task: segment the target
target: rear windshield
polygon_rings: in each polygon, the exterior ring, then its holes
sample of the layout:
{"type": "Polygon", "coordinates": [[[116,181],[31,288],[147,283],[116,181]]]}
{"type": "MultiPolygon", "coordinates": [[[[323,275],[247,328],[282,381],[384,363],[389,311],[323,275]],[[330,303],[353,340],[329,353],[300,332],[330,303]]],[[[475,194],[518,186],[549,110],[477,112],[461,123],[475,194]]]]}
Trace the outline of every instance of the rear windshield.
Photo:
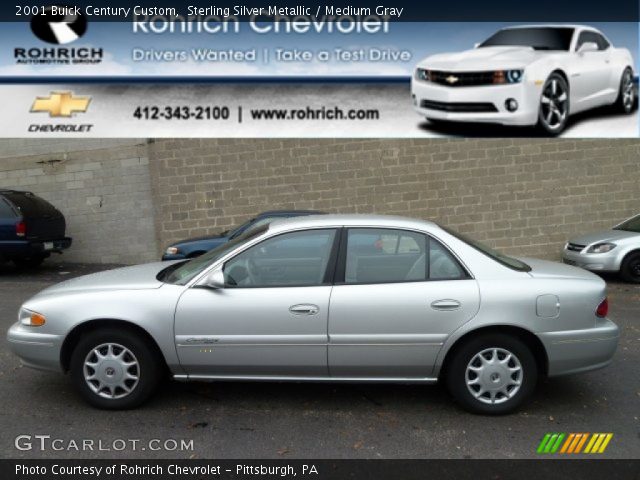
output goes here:
{"type": "Polygon", "coordinates": [[[640,233],[640,215],[632,218],[615,227],[615,230],[629,231],[630,232],[640,233]]]}
{"type": "Polygon", "coordinates": [[[31,193],[14,192],[2,193],[19,211],[22,216],[27,217],[38,217],[46,215],[57,215],[58,211],[49,203],[43,199],[31,193]]]}
{"type": "Polygon", "coordinates": [[[507,256],[481,243],[455,231],[451,229],[441,226],[440,228],[467,244],[489,257],[503,265],[513,270],[524,272],[528,272],[531,271],[531,267],[525,263],[517,259],[507,256]]]}
{"type": "Polygon", "coordinates": [[[13,209],[7,202],[4,198],[0,197],[0,218],[12,218],[16,216],[14,211],[13,209]]]}
{"type": "Polygon", "coordinates": [[[572,37],[574,32],[574,28],[531,27],[533,28],[513,28],[500,30],[485,41],[478,47],[505,46],[524,46],[531,47],[536,50],[544,50],[567,51],[570,49],[572,37]]]}

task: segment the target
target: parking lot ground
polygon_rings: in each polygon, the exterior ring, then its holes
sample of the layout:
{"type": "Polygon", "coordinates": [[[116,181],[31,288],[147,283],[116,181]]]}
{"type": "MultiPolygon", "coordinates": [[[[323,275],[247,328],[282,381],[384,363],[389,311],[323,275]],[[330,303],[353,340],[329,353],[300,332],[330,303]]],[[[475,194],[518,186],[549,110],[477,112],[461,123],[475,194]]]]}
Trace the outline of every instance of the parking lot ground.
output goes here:
{"type": "MultiPolygon", "coordinates": [[[[477,416],[460,411],[441,386],[236,383],[209,383],[185,384],[166,380],[156,398],[134,411],[106,412],[87,407],[74,392],[68,376],[25,369],[9,351],[3,334],[0,344],[0,456],[7,458],[422,458],[534,458],[541,438],[548,432],[612,432],[614,436],[602,458],[640,458],[640,286],[624,284],[613,278],[608,278],[611,306],[610,317],[623,328],[619,349],[612,365],[605,369],[577,376],[542,381],[530,403],[518,413],[500,417],[477,416]],[[15,448],[14,441],[17,435],[47,435],[67,441],[94,440],[94,451],[40,449],[36,441],[33,450],[22,451],[15,448]],[[193,440],[193,449],[173,450],[173,441],[168,443],[169,450],[153,450],[165,440],[193,440]],[[116,452],[114,439],[127,440],[127,448],[116,452]],[[139,440],[134,451],[129,440],[139,440]]],[[[36,292],[56,282],[105,267],[85,265],[46,264],[42,269],[32,272],[20,272],[9,266],[0,267],[0,326],[3,332],[14,322],[19,305],[36,292]]]]}

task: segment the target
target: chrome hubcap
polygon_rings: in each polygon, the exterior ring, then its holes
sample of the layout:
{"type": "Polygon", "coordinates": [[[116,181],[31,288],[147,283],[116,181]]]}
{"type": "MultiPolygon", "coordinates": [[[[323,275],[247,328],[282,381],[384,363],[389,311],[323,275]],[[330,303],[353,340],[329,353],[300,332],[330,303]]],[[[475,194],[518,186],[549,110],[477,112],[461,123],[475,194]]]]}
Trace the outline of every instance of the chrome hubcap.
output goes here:
{"type": "Polygon", "coordinates": [[[106,343],[98,346],[89,352],[85,359],[83,372],[85,380],[90,389],[99,396],[110,399],[122,398],[130,394],[138,384],[140,372],[139,364],[134,354],[124,346],[113,343],[106,343]]]}
{"type": "Polygon", "coordinates": [[[568,95],[566,89],[558,80],[554,78],[547,84],[543,90],[541,100],[541,117],[547,126],[551,129],[556,129],[562,126],[567,116],[568,110],[568,95]]]}
{"type": "Polygon", "coordinates": [[[468,390],[478,401],[487,404],[499,404],[507,401],[517,394],[522,384],[523,372],[519,359],[512,353],[505,349],[499,348],[489,348],[480,352],[473,357],[467,367],[465,377],[468,390]]]}
{"type": "Polygon", "coordinates": [[[627,72],[624,77],[622,88],[622,97],[623,105],[626,110],[630,110],[633,106],[635,98],[634,99],[635,95],[633,83],[630,72],[627,72]]]}

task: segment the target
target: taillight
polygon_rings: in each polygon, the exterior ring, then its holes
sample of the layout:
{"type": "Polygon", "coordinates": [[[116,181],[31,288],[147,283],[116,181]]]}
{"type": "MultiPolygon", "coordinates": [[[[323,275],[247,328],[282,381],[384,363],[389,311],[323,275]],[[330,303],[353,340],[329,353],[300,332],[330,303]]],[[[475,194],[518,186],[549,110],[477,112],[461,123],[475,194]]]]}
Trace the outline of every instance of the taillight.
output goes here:
{"type": "Polygon", "coordinates": [[[608,299],[606,297],[599,305],[596,310],[596,315],[601,318],[602,318],[606,317],[608,313],[609,307],[608,299]]]}
{"type": "Polygon", "coordinates": [[[16,235],[19,237],[24,237],[26,234],[26,225],[24,221],[21,221],[16,224],[16,235]]]}

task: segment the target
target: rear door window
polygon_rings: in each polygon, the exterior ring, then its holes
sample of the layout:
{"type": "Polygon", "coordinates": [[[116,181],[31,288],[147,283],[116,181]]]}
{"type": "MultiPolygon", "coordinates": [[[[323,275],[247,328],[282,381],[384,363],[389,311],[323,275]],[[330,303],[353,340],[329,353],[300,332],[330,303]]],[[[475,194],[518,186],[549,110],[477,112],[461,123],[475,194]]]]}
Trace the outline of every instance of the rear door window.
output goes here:
{"type": "Polygon", "coordinates": [[[432,280],[455,280],[468,278],[467,272],[446,248],[436,240],[422,233],[400,230],[366,228],[362,229],[353,228],[348,231],[345,264],[345,284],[363,284],[416,282],[432,280]]]}

